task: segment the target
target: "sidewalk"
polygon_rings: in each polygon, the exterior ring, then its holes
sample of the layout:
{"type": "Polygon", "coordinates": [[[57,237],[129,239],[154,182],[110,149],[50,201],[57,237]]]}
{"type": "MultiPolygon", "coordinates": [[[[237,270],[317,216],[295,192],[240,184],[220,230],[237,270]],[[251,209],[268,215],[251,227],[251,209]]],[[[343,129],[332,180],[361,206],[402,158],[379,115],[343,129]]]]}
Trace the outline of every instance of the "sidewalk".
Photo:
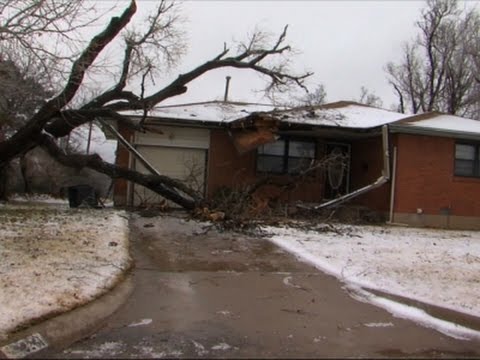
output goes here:
{"type": "Polygon", "coordinates": [[[0,343],[0,358],[41,358],[52,351],[58,351],[69,346],[75,342],[85,337],[90,335],[103,326],[108,319],[127,301],[133,290],[133,283],[131,277],[128,277],[104,295],[84,305],[30,327],[25,330],[16,333],[5,342],[0,343]]]}

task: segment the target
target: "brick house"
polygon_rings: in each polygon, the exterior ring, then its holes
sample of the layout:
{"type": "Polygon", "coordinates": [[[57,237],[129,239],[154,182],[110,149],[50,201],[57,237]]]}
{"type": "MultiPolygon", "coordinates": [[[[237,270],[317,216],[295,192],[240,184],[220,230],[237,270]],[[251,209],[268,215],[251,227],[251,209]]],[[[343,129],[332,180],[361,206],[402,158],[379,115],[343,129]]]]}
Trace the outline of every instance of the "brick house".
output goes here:
{"type": "MultiPolygon", "coordinates": [[[[245,186],[266,177],[280,184],[298,180],[298,184],[280,192],[278,186],[263,186],[258,195],[311,206],[333,206],[345,201],[367,207],[385,215],[390,222],[426,226],[453,228],[480,228],[480,122],[459,117],[437,113],[411,116],[350,102],[338,102],[312,108],[276,109],[268,105],[213,101],[155,108],[143,122],[153,131],[142,134],[120,126],[118,131],[161,173],[184,180],[209,198],[222,189],[245,186]],[[304,169],[326,158],[330,159],[324,166],[305,175],[304,169]]],[[[116,205],[138,205],[159,201],[159,197],[140,186],[121,180],[115,183],[114,200],[116,205]]],[[[118,147],[117,164],[146,171],[124,147],[118,147]]],[[[125,113],[133,119],[140,119],[140,113],[125,113]]]]}

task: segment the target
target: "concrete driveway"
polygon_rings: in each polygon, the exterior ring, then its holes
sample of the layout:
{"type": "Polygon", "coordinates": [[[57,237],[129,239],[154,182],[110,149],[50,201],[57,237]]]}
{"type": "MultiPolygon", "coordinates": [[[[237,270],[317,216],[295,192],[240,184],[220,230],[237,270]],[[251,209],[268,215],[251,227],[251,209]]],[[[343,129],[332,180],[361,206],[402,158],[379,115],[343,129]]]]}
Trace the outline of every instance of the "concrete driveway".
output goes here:
{"type": "Polygon", "coordinates": [[[127,303],[110,319],[100,331],[60,352],[45,355],[57,358],[147,358],[151,357],[222,358],[266,358],[385,357],[426,357],[439,358],[480,357],[479,343],[457,340],[405,320],[394,318],[384,310],[353,300],[339,281],[301,262],[263,239],[232,233],[221,233],[178,217],[167,216],[146,218],[135,215],[131,222],[132,252],[136,261],[133,277],[135,288],[127,303]]]}

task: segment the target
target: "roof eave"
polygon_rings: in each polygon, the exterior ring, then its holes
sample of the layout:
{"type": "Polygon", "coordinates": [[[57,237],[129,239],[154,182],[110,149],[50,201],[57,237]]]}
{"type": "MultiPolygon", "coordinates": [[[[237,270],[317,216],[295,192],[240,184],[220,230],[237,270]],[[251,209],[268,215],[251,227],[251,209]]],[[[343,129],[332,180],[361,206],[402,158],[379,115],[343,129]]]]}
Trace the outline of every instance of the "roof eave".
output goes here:
{"type": "MultiPolygon", "coordinates": [[[[147,116],[145,122],[146,124],[155,125],[159,124],[168,125],[185,125],[198,127],[219,128],[226,127],[231,121],[216,121],[195,119],[175,118],[169,117],[165,117],[147,116]]],[[[141,120],[144,116],[134,115],[127,116],[133,120],[141,120]]]]}
{"type": "Polygon", "coordinates": [[[408,134],[423,135],[456,138],[461,139],[476,140],[480,140],[480,133],[467,132],[463,131],[457,131],[441,129],[431,128],[426,127],[414,126],[402,124],[389,124],[390,132],[395,133],[403,133],[408,134]]]}

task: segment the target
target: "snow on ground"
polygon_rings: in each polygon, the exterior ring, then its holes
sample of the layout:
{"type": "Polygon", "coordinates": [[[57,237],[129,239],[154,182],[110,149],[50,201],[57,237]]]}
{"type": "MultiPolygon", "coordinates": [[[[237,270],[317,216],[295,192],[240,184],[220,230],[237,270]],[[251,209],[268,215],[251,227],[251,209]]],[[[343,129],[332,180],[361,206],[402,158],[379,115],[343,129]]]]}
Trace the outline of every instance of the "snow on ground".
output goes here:
{"type": "Polygon", "coordinates": [[[35,202],[33,203],[52,204],[68,204],[68,200],[60,198],[56,198],[46,194],[34,194],[26,195],[18,194],[14,194],[9,196],[9,201],[17,203],[30,203],[35,202]]]}
{"type": "Polygon", "coordinates": [[[128,250],[128,226],[126,213],[121,211],[90,209],[70,209],[65,205],[34,205],[22,203],[17,205],[8,204],[0,207],[0,304],[0,339],[5,339],[8,333],[28,324],[33,320],[66,311],[94,299],[115,285],[131,262],[128,250]]]}
{"type": "Polygon", "coordinates": [[[370,288],[406,297],[480,317],[480,237],[480,232],[406,228],[402,227],[336,225],[332,227],[325,225],[319,225],[316,230],[307,231],[288,227],[264,227],[272,242],[304,259],[318,268],[339,278],[349,287],[357,290],[358,298],[385,308],[398,316],[409,318],[453,336],[462,337],[480,337],[479,333],[433,318],[421,310],[412,308],[374,295],[361,288],[370,288]]]}

